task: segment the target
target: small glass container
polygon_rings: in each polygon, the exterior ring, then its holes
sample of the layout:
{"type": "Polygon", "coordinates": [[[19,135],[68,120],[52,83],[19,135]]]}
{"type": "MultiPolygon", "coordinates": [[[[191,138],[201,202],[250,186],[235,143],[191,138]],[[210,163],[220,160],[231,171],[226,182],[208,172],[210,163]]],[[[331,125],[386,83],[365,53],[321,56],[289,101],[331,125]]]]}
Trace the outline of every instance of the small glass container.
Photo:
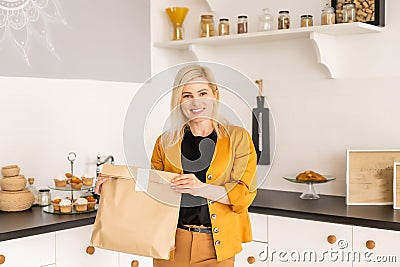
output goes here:
{"type": "Polygon", "coordinates": [[[215,32],[213,16],[212,14],[203,14],[205,15],[201,15],[200,30],[200,37],[210,37],[215,36],[215,32]]]}
{"type": "Polygon", "coordinates": [[[39,189],[38,192],[38,205],[41,206],[46,206],[50,204],[51,202],[50,189],[39,189]]]}
{"type": "Polygon", "coordinates": [[[246,15],[240,15],[238,16],[237,29],[237,33],[240,34],[244,33],[248,33],[248,20],[246,15]]]}
{"type": "Polygon", "coordinates": [[[280,12],[279,10],[278,25],[278,29],[289,29],[290,27],[290,20],[289,11],[285,10],[281,10],[280,12]]]}
{"type": "Polygon", "coordinates": [[[355,6],[353,2],[347,2],[349,3],[345,3],[343,7],[343,22],[346,23],[351,23],[356,21],[356,11],[355,6]]]}
{"type": "Polygon", "coordinates": [[[230,34],[229,25],[229,19],[227,18],[221,18],[219,19],[218,32],[219,36],[228,35],[230,34]]]}
{"type": "Polygon", "coordinates": [[[300,20],[301,27],[309,27],[313,26],[313,16],[311,15],[301,15],[301,22],[300,20]]]}
{"type": "Polygon", "coordinates": [[[332,7],[327,3],[323,9],[321,11],[321,25],[328,25],[335,24],[335,11],[333,7],[332,7]]]}
{"type": "Polygon", "coordinates": [[[258,31],[263,32],[261,31],[266,31],[271,30],[273,19],[272,15],[269,12],[269,8],[265,8],[264,7],[263,12],[258,18],[258,31]]]}

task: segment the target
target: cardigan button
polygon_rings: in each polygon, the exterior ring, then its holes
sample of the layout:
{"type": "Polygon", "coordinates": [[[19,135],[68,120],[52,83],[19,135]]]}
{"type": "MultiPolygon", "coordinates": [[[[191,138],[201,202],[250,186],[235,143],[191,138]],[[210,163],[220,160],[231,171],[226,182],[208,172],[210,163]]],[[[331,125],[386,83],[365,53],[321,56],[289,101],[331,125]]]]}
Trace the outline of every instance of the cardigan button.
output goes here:
{"type": "Polygon", "coordinates": [[[215,243],[216,246],[219,246],[221,244],[220,240],[216,240],[215,243]]]}
{"type": "Polygon", "coordinates": [[[211,180],[213,176],[210,174],[207,176],[208,181],[209,180],[211,180]]]}
{"type": "Polygon", "coordinates": [[[216,219],[217,217],[217,215],[216,214],[212,214],[211,217],[212,219],[216,219]]]}
{"type": "Polygon", "coordinates": [[[213,233],[218,233],[219,232],[219,228],[217,227],[215,227],[213,231],[215,232],[213,233]]]}

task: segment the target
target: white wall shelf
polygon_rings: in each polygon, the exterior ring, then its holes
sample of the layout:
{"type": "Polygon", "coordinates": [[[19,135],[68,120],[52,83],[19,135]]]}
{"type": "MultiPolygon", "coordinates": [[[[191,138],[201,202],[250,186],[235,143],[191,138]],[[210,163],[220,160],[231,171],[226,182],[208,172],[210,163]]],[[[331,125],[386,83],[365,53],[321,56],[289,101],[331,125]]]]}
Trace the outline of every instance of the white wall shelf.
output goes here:
{"type": "Polygon", "coordinates": [[[284,30],[275,30],[264,32],[255,32],[244,34],[234,34],[226,36],[218,36],[207,38],[200,38],[188,40],[161,42],[155,42],[153,47],[180,50],[190,50],[194,52],[199,60],[200,59],[197,51],[201,47],[207,47],[233,45],[247,44],[278,41],[286,40],[301,39],[303,38],[311,40],[314,46],[317,56],[318,63],[324,66],[327,70],[329,78],[336,78],[336,37],[339,36],[360,34],[381,32],[383,28],[368,24],[358,22],[354,23],[340,24],[321,26],[317,26],[305,28],[296,28],[284,30]]]}

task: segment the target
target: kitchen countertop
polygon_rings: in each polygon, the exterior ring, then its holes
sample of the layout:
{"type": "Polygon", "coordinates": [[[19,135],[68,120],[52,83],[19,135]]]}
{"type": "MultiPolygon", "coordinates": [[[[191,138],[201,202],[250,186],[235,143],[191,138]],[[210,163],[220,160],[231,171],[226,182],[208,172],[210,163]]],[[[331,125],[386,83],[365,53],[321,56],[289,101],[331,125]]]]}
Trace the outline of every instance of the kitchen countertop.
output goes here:
{"type": "Polygon", "coordinates": [[[43,212],[41,207],[35,206],[28,210],[20,212],[0,212],[0,241],[2,241],[45,233],[67,229],[92,224],[94,223],[96,212],[87,213],[70,215],[56,215],[43,212]]]}
{"type": "Polygon", "coordinates": [[[260,189],[257,193],[255,200],[249,209],[250,212],[294,218],[343,224],[383,229],[400,231],[400,210],[394,210],[392,205],[368,206],[346,206],[345,197],[321,195],[321,198],[317,200],[303,200],[299,198],[301,193],[281,191],[267,190],[260,189]]]}
{"type": "MultiPolygon", "coordinates": [[[[256,197],[249,211],[256,213],[327,222],[376,228],[400,231],[400,210],[393,210],[392,206],[346,206],[344,197],[322,195],[320,199],[316,200],[303,200],[299,198],[300,193],[259,189],[256,197]]],[[[44,213],[40,207],[34,207],[26,211],[13,213],[0,212],[0,241],[2,241],[71,228],[93,224],[96,216],[96,212],[72,215],[56,215],[44,213]]]]}

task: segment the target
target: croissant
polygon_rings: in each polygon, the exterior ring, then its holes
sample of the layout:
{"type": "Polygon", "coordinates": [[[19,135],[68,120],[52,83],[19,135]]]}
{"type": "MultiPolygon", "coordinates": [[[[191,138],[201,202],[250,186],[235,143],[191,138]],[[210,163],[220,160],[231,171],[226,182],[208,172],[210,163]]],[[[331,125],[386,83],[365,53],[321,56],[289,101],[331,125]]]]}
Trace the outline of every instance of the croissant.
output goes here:
{"type": "Polygon", "coordinates": [[[299,174],[296,176],[296,180],[305,181],[326,181],[327,179],[321,175],[313,171],[309,170],[308,170],[304,172],[299,174]]]}

